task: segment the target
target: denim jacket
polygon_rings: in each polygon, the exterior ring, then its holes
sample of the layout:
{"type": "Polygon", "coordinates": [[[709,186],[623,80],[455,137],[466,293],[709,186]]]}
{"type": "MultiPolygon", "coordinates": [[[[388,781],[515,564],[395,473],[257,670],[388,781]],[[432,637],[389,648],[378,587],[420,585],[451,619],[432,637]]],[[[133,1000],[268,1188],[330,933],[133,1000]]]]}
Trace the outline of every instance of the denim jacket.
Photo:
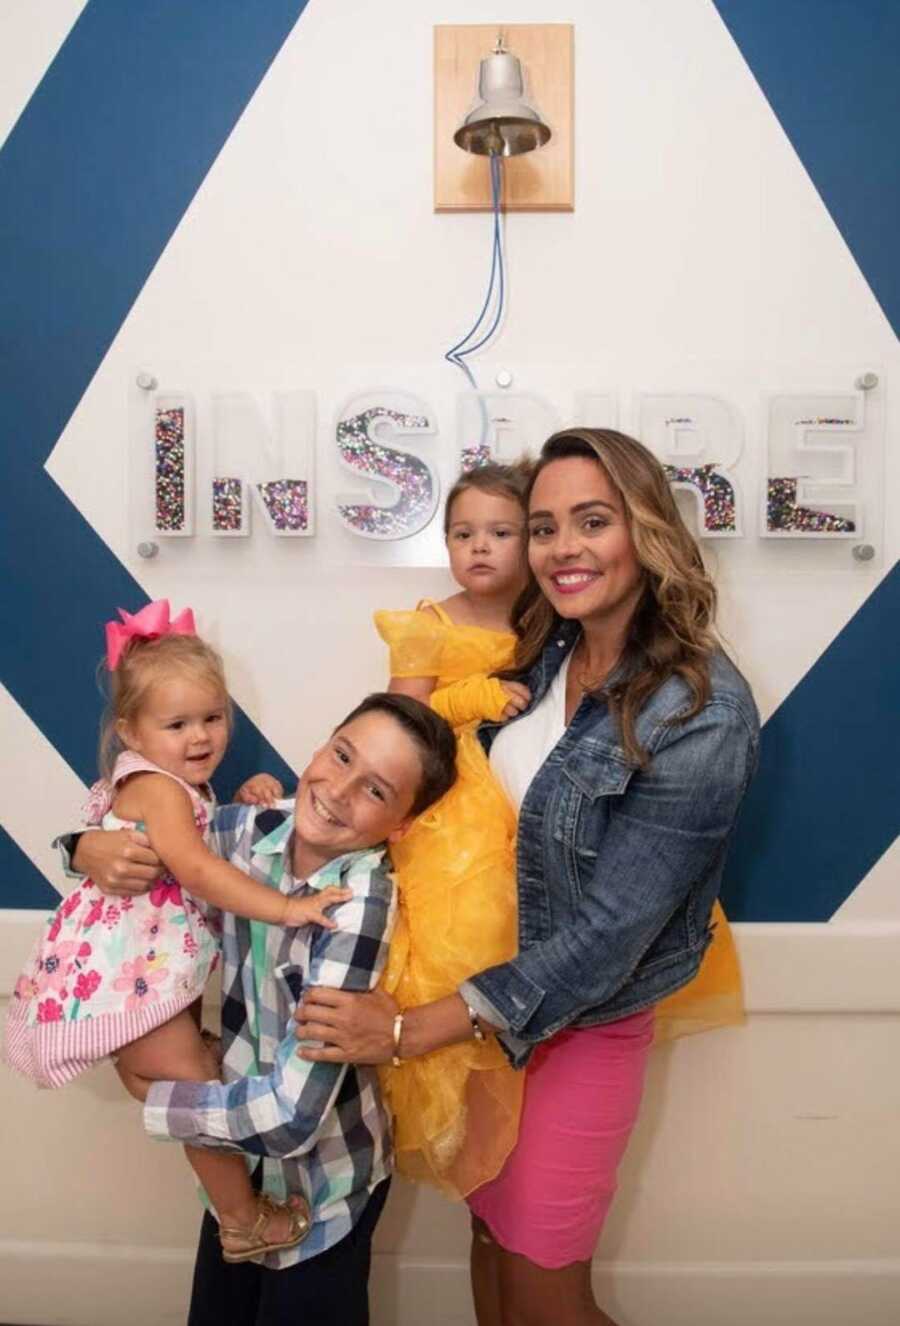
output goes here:
{"type": "MultiPolygon", "coordinates": [[[[648,699],[637,720],[637,738],[651,757],[646,769],[635,768],[621,747],[618,726],[604,699],[585,694],[564,734],[531,783],[520,809],[517,851],[520,949],[516,957],[469,978],[470,991],[501,1015],[509,1030],[500,1037],[517,1066],[527,1061],[533,1045],[566,1026],[585,1027],[618,1019],[649,1007],[694,978],[710,939],[709,916],[720,886],[728,841],[758,757],[759,718],[750,690],[739,672],[722,653],[711,659],[711,694],[702,711],[684,722],[672,722],[690,708],[690,692],[680,677],[671,677],[648,699]]],[[[532,694],[529,712],[542,699],[581,631],[577,623],[560,621],[537,663],[523,679],[532,694]]],[[[487,751],[501,725],[484,723],[478,733],[487,751]]]]}

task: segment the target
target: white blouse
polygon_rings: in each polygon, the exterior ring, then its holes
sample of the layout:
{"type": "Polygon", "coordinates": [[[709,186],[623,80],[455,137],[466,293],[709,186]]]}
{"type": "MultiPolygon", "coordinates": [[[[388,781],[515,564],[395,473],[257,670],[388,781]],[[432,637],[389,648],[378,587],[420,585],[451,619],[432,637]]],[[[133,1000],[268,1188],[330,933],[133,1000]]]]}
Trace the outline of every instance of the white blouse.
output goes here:
{"type": "Polygon", "coordinates": [[[566,730],[565,710],[566,696],[566,683],[571,657],[570,651],[544,697],[528,715],[503,727],[492,744],[489,757],[492,770],[506,792],[517,812],[534,777],[566,730]]]}

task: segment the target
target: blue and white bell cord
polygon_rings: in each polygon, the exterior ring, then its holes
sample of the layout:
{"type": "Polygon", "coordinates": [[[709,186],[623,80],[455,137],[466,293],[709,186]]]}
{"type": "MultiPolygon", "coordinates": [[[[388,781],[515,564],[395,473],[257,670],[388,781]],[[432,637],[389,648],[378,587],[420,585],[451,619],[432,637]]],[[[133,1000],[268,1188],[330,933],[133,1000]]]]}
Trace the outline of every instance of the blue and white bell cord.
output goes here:
{"type": "MultiPolygon", "coordinates": [[[[469,366],[465,361],[467,357],[483,347],[491,340],[501,322],[505,305],[505,262],[503,250],[500,202],[502,193],[502,157],[490,156],[493,219],[491,268],[487,292],[480,312],[475,322],[465,336],[445,353],[444,358],[463,372],[474,391],[479,392],[478,384],[469,366]],[[497,291],[494,309],[489,326],[483,334],[479,335],[497,291]]],[[[482,415],[482,427],[481,444],[485,444],[488,424],[484,398],[478,397],[482,415]]]]}

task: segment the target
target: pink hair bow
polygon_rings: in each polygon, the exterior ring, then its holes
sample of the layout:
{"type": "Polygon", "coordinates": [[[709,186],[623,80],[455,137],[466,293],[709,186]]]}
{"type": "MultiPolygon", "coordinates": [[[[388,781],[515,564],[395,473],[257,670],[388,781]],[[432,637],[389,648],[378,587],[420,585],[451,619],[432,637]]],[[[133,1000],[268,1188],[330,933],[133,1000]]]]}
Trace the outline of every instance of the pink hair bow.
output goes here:
{"type": "Polygon", "coordinates": [[[197,635],[192,609],[186,608],[175,618],[170,621],[170,605],[168,600],[162,599],[150,603],[133,615],[122,609],[118,609],[122,622],[113,621],[106,623],[106,661],[109,672],[115,670],[129,641],[136,638],[151,640],[170,635],[197,635]]]}

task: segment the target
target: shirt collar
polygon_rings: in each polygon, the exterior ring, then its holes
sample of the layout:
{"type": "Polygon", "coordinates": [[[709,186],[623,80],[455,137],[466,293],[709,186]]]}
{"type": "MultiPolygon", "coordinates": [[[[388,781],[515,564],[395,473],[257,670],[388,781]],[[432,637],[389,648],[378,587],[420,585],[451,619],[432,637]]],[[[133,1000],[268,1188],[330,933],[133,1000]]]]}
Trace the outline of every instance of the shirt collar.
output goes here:
{"type": "Polygon", "coordinates": [[[292,834],[293,829],[294,801],[285,804],[281,803],[277,808],[286,810],[286,816],[282,823],[266,836],[257,842],[253,848],[254,854],[270,856],[283,854],[292,834]]]}
{"type": "MultiPolygon", "coordinates": [[[[332,884],[339,884],[349,865],[365,863],[368,868],[373,869],[380,863],[387,849],[380,845],[372,848],[345,853],[327,862],[318,870],[301,882],[316,890],[320,890],[332,884]]],[[[278,808],[290,809],[282,824],[254,845],[253,851],[255,855],[285,857],[283,868],[285,880],[293,878],[289,849],[293,838],[294,822],[293,818],[294,802],[290,801],[286,806],[282,803],[278,808]]]]}
{"type": "MultiPolygon", "coordinates": [[[[358,850],[344,854],[326,863],[304,881],[311,889],[320,890],[330,885],[340,886],[345,883],[345,878],[351,866],[372,871],[379,865],[385,854],[386,848],[380,845],[374,848],[358,850]]],[[[291,871],[289,862],[285,873],[291,871]]]]}

